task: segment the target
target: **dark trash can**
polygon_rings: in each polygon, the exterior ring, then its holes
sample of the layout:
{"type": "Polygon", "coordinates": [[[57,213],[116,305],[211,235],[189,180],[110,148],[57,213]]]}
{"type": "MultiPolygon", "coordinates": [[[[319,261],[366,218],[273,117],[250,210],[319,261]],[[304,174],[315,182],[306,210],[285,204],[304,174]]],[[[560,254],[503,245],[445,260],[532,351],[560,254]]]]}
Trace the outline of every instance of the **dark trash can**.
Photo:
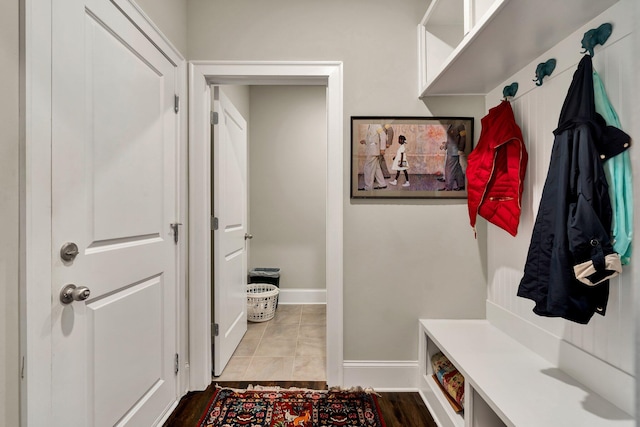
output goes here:
{"type": "Polygon", "coordinates": [[[279,287],[280,272],[280,268],[254,268],[249,271],[248,279],[248,283],[265,283],[274,285],[279,287]]]}
{"type": "MultiPolygon", "coordinates": [[[[248,284],[255,283],[264,283],[274,285],[279,288],[280,272],[280,268],[271,267],[269,268],[254,268],[249,270],[248,279],[248,284]]],[[[277,308],[277,302],[276,305],[277,308]]]]}

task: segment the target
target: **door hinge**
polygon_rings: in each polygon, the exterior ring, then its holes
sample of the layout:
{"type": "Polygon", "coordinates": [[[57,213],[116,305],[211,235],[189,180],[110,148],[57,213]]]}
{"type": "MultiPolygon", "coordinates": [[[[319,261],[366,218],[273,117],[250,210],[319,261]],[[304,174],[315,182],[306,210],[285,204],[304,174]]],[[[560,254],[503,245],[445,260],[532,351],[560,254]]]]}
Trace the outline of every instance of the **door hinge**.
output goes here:
{"type": "Polygon", "coordinates": [[[179,101],[180,97],[176,94],[175,96],[174,94],[174,110],[176,114],[179,112],[179,101]]]}
{"type": "Polygon", "coordinates": [[[218,230],[218,218],[212,216],[211,219],[211,229],[214,230],[218,230]]]}
{"type": "Polygon", "coordinates": [[[210,122],[211,120],[211,125],[217,125],[219,121],[218,112],[215,112],[211,111],[211,117],[210,122]]]}
{"type": "Polygon", "coordinates": [[[212,337],[215,337],[219,335],[219,324],[215,323],[212,323],[212,337]]]}
{"type": "Polygon", "coordinates": [[[177,244],[179,240],[179,226],[183,224],[181,223],[171,223],[170,226],[172,228],[174,236],[174,243],[177,244]]]}
{"type": "Polygon", "coordinates": [[[179,371],[179,356],[176,352],[175,356],[174,373],[177,375],[179,371]]]}
{"type": "Polygon", "coordinates": [[[24,379],[25,375],[25,358],[26,357],[22,356],[21,366],[20,373],[20,378],[23,379],[24,379]]]}

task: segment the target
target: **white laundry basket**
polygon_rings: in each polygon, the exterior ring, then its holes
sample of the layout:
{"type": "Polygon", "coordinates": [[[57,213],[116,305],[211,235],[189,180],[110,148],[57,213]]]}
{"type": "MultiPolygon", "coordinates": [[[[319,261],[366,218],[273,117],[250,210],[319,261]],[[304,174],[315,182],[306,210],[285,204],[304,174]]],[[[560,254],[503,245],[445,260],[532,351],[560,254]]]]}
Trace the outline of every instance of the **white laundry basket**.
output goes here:
{"type": "Polygon", "coordinates": [[[262,322],[270,320],[274,317],[278,299],[279,289],[274,285],[263,283],[256,283],[247,285],[247,319],[252,322],[262,322]]]}

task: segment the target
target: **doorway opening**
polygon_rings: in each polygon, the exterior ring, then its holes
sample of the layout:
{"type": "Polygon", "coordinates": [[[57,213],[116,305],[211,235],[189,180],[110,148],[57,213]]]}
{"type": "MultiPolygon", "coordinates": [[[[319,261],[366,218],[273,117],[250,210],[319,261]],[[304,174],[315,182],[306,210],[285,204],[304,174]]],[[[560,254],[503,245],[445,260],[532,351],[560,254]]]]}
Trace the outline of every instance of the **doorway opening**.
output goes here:
{"type": "MultiPolygon", "coordinates": [[[[216,98],[228,100],[247,122],[247,237],[245,244],[248,270],[258,267],[279,267],[281,278],[275,281],[266,273],[251,273],[253,283],[271,283],[280,286],[279,302],[274,318],[264,321],[263,311],[249,306],[247,330],[227,362],[216,357],[215,344],[213,353],[215,381],[326,381],[326,205],[327,147],[326,88],[318,85],[222,85],[212,89],[215,112],[216,98]],[[259,316],[251,316],[256,309],[261,312],[259,316]],[[268,276],[261,281],[261,274],[268,276]]],[[[213,307],[215,320],[215,298],[225,294],[216,290],[218,278],[214,269],[213,307]]],[[[214,245],[212,265],[221,265],[221,261],[214,245]]],[[[216,146],[215,135],[219,133],[214,126],[212,144],[216,146]]],[[[214,204],[216,199],[215,191],[222,191],[214,184],[214,204]]],[[[219,122],[223,120],[222,111],[218,111],[219,122]]],[[[218,125],[225,129],[230,125],[222,123],[218,125]]],[[[225,326],[219,325],[220,334],[225,326]]],[[[215,157],[211,163],[217,167],[215,157]]]]}
{"type": "Polygon", "coordinates": [[[210,172],[208,162],[210,155],[210,121],[209,114],[211,103],[210,84],[283,85],[304,85],[323,86],[326,91],[327,132],[326,159],[326,270],[326,379],[329,386],[341,386],[343,381],[343,314],[342,309],[343,263],[343,149],[342,64],[338,62],[267,63],[261,62],[198,61],[189,64],[190,140],[190,213],[189,314],[190,386],[192,390],[203,389],[211,383],[211,333],[212,329],[211,308],[211,273],[209,268],[211,256],[210,172]]]}

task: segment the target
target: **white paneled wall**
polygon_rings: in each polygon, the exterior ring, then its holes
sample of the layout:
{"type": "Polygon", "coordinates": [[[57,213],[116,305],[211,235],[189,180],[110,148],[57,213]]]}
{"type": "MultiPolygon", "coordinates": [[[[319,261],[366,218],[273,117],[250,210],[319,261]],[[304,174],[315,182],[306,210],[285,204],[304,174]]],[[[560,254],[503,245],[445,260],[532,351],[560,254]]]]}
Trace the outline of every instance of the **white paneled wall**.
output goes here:
{"type": "MultiPolygon", "coordinates": [[[[489,224],[488,238],[489,289],[488,301],[522,319],[531,323],[621,370],[629,374],[634,375],[634,338],[633,287],[638,285],[637,274],[633,273],[640,258],[636,255],[630,266],[625,266],[622,276],[612,280],[609,302],[606,316],[594,315],[588,325],[581,325],[561,319],[539,317],[532,312],[533,301],[515,296],[522,276],[532,230],[547,173],[554,138],[552,132],[556,128],[560,111],[574,72],[581,57],[580,41],[584,32],[605,22],[613,23],[613,34],[604,46],[597,46],[594,58],[594,67],[603,79],[608,95],[620,118],[623,130],[635,137],[632,127],[632,102],[637,102],[637,95],[631,92],[637,71],[632,70],[632,55],[635,50],[630,35],[633,30],[630,9],[633,0],[622,0],[507,81],[505,85],[517,80],[521,88],[512,103],[516,119],[522,130],[529,156],[523,201],[523,209],[518,235],[514,238],[499,228],[489,224]],[[557,67],[552,76],[546,78],[542,86],[538,87],[531,82],[537,64],[551,58],[557,58],[557,67]]],[[[502,85],[487,96],[487,109],[497,105],[502,95],[502,85]]],[[[633,169],[638,172],[637,156],[632,156],[633,169]]],[[[640,179],[636,178],[634,184],[636,189],[640,188],[640,179]]],[[[637,141],[632,150],[640,150],[637,141]]]]}

